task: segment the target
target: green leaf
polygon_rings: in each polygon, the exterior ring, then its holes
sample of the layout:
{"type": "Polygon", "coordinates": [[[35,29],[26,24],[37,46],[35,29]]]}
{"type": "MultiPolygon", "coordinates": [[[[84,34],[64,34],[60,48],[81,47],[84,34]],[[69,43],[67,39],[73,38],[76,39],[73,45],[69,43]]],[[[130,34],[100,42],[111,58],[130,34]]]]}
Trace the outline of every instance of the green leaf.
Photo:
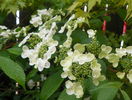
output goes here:
{"type": "Polygon", "coordinates": [[[90,90],[91,94],[92,94],[92,98],[94,98],[91,100],[113,100],[115,97],[119,89],[122,85],[122,83],[118,82],[109,82],[105,83],[101,85],[94,89],[90,90]]]}
{"type": "Polygon", "coordinates": [[[107,37],[105,36],[107,35],[103,35],[105,34],[101,31],[97,31],[96,35],[97,39],[101,45],[102,44],[109,45],[109,41],[107,37]]]}
{"type": "Polygon", "coordinates": [[[91,41],[90,37],[89,39],[87,33],[83,31],[78,29],[79,30],[75,30],[72,34],[71,36],[73,40],[73,44],[79,43],[86,44],[84,43],[89,43],[91,41]]]}
{"type": "Polygon", "coordinates": [[[105,74],[106,74],[107,66],[105,62],[106,61],[104,61],[100,59],[98,59],[98,63],[102,64],[101,65],[102,73],[105,74]]]}
{"type": "Polygon", "coordinates": [[[23,50],[19,47],[13,47],[6,50],[10,53],[18,56],[21,55],[22,51],[23,50]]]}
{"type": "Polygon", "coordinates": [[[124,100],[131,100],[127,93],[123,90],[121,90],[121,92],[123,96],[124,100]]]}
{"type": "Polygon", "coordinates": [[[95,29],[100,29],[102,27],[102,23],[100,19],[92,19],[88,22],[90,23],[90,28],[95,29]]]}
{"type": "Polygon", "coordinates": [[[80,2],[76,1],[72,4],[74,5],[71,5],[68,9],[70,14],[77,6],[78,6],[80,2]]]}
{"type": "Polygon", "coordinates": [[[22,68],[16,63],[10,59],[6,57],[0,56],[0,67],[4,72],[6,75],[12,79],[13,79],[18,82],[21,86],[23,86],[24,89],[25,87],[25,74],[22,68]]]}
{"type": "Polygon", "coordinates": [[[66,92],[66,90],[63,90],[58,99],[59,100],[82,100],[77,98],[76,99],[75,95],[68,95],[66,92]]]}
{"type": "Polygon", "coordinates": [[[64,79],[61,78],[61,73],[63,72],[60,71],[52,75],[47,79],[43,85],[40,95],[40,100],[47,100],[59,87],[63,81],[64,79]]]}
{"type": "Polygon", "coordinates": [[[38,70],[36,69],[32,69],[34,70],[31,70],[28,74],[26,79],[29,80],[35,76],[37,74],[38,70]]]}
{"type": "Polygon", "coordinates": [[[96,5],[96,1],[98,0],[89,0],[88,3],[88,12],[96,5]]]}
{"type": "Polygon", "coordinates": [[[101,2],[101,0],[89,0],[88,3],[88,12],[90,12],[92,8],[96,5],[96,3],[100,4],[101,2]]]}
{"type": "Polygon", "coordinates": [[[0,56],[2,56],[10,58],[10,56],[8,52],[4,50],[2,51],[0,51],[0,56]]]}
{"type": "Polygon", "coordinates": [[[111,21],[111,17],[109,16],[103,16],[103,20],[107,20],[105,21],[110,22],[111,21]]]}

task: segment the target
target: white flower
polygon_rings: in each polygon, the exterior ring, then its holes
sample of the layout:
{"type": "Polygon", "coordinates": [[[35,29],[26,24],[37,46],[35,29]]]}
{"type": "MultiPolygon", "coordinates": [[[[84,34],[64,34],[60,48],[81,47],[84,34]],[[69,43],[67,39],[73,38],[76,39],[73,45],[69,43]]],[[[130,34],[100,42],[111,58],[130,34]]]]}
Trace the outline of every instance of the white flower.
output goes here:
{"type": "Polygon", "coordinates": [[[68,25],[69,22],[75,18],[75,14],[73,14],[65,24],[66,25],[62,26],[60,31],[59,32],[59,33],[63,33],[65,29],[68,25]]]}
{"type": "Polygon", "coordinates": [[[30,54],[28,58],[29,58],[29,65],[33,65],[36,64],[38,57],[38,52],[34,50],[34,51],[31,52],[31,56],[30,54]]]}
{"type": "Polygon", "coordinates": [[[96,30],[89,29],[88,31],[87,29],[87,32],[89,36],[89,38],[93,38],[95,36],[96,32],[96,30]]]}
{"type": "Polygon", "coordinates": [[[67,73],[66,71],[62,73],[61,76],[62,78],[66,78],[68,75],[68,71],[67,73]]]}
{"type": "Polygon", "coordinates": [[[54,47],[52,46],[57,46],[58,45],[58,41],[52,40],[54,39],[49,39],[46,44],[51,47],[51,46],[54,47]]]}
{"type": "Polygon", "coordinates": [[[78,62],[79,58],[79,56],[82,54],[77,50],[75,50],[72,55],[69,55],[73,58],[73,62],[78,62]]]}
{"type": "Polygon", "coordinates": [[[112,53],[110,54],[105,58],[109,61],[109,62],[113,64],[113,67],[117,67],[118,65],[118,64],[120,57],[116,54],[112,53]]]}
{"type": "Polygon", "coordinates": [[[100,59],[105,58],[107,58],[109,54],[112,50],[113,49],[109,46],[103,45],[101,47],[101,51],[99,55],[99,57],[100,59]]]}
{"type": "Polygon", "coordinates": [[[50,16],[52,14],[46,9],[42,9],[44,10],[37,10],[39,16],[46,15],[50,16]]]}
{"type": "Polygon", "coordinates": [[[125,72],[117,72],[116,74],[118,78],[123,79],[125,75],[125,72]]]}
{"type": "Polygon", "coordinates": [[[70,95],[75,94],[76,96],[76,98],[81,98],[83,96],[84,92],[83,93],[83,88],[79,82],[71,82],[69,79],[66,83],[66,89],[67,87],[66,92],[69,96],[70,95]]]}
{"type": "Polygon", "coordinates": [[[73,95],[74,93],[74,89],[70,88],[68,89],[66,89],[66,93],[69,95],[73,95]]]}
{"type": "Polygon", "coordinates": [[[84,92],[83,93],[83,88],[80,84],[77,84],[76,88],[75,86],[75,92],[76,98],[81,98],[83,96],[84,92]]]}
{"type": "Polygon", "coordinates": [[[78,61],[80,65],[84,64],[85,62],[89,62],[93,60],[94,59],[94,55],[90,53],[86,54],[82,54],[78,57],[78,61]]]}
{"type": "Polygon", "coordinates": [[[101,76],[97,78],[93,78],[93,82],[96,86],[99,85],[99,81],[102,81],[106,79],[104,75],[101,75],[101,76]]]}
{"type": "MultiPolygon", "coordinates": [[[[48,30],[45,28],[44,28],[40,30],[38,36],[41,38],[45,39],[46,35],[48,34],[50,30],[48,30]]],[[[39,28],[40,28],[40,27],[39,26],[39,28]]]]}
{"type": "Polygon", "coordinates": [[[63,44],[64,47],[69,48],[70,47],[72,42],[72,38],[70,36],[63,44]]]}
{"type": "Polygon", "coordinates": [[[21,53],[22,58],[26,58],[30,56],[31,55],[31,51],[27,46],[23,46],[22,49],[23,50],[22,55],[21,53]]]}
{"type": "Polygon", "coordinates": [[[63,66],[63,70],[65,71],[70,69],[69,68],[72,64],[72,57],[68,57],[70,56],[67,57],[63,60],[60,62],[61,66],[63,66]]]}
{"type": "Polygon", "coordinates": [[[127,75],[128,80],[129,78],[130,83],[132,83],[132,68],[127,75]]]}
{"type": "Polygon", "coordinates": [[[73,51],[72,53],[71,48],[67,53],[68,56],[72,56],[73,55],[73,51]]]}
{"type": "Polygon", "coordinates": [[[74,50],[77,50],[82,53],[85,51],[85,45],[78,43],[74,45],[74,50]]]}
{"type": "Polygon", "coordinates": [[[66,83],[66,88],[68,89],[72,87],[73,87],[73,83],[72,82],[68,80],[69,81],[66,81],[65,85],[66,83]]]}
{"type": "Polygon", "coordinates": [[[79,17],[78,19],[77,17],[77,22],[80,23],[84,22],[85,20],[85,18],[83,17],[79,17]]]}
{"type": "Polygon", "coordinates": [[[31,18],[30,23],[34,25],[34,27],[37,27],[42,24],[42,20],[40,16],[32,16],[32,20],[31,18]]]}
{"type": "Polygon", "coordinates": [[[5,26],[0,25],[0,29],[4,29],[3,30],[8,28],[5,26]]]}
{"type": "Polygon", "coordinates": [[[40,58],[39,57],[35,66],[37,68],[38,68],[39,71],[43,71],[44,68],[49,68],[50,67],[50,63],[47,61],[40,58]]]}
{"type": "Polygon", "coordinates": [[[56,51],[56,47],[52,46],[54,47],[49,47],[48,52],[52,54],[54,54],[56,51]]]}
{"type": "Polygon", "coordinates": [[[22,40],[18,46],[20,47],[27,42],[27,41],[33,33],[28,34],[23,40],[22,40]]]}
{"type": "Polygon", "coordinates": [[[132,55],[132,46],[128,46],[126,49],[126,51],[127,53],[132,55]]]}
{"type": "Polygon", "coordinates": [[[96,78],[100,77],[101,73],[100,74],[101,69],[97,69],[93,71],[92,72],[92,77],[95,78],[96,78]]]}
{"type": "Polygon", "coordinates": [[[48,52],[46,54],[45,52],[43,59],[47,60],[50,59],[52,54],[48,52]]]}
{"type": "Polygon", "coordinates": [[[125,56],[126,54],[126,49],[125,48],[121,48],[120,50],[120,48],[116,48],[116,53],[117,53],[119,57],[125,56]]]}
{"type": "Polygon", "coordinates": [[[9,34],[10,36],[12,34],[10,30],[8,30],[1,32],[0,35],[1,36],[5,38],[9,38],[9,34]]]}
{"type": "Polygon", "coordinates": [[[45,68],[50,68],[50,63],[51,62],[47,61],[45,63],[45,68]]]}

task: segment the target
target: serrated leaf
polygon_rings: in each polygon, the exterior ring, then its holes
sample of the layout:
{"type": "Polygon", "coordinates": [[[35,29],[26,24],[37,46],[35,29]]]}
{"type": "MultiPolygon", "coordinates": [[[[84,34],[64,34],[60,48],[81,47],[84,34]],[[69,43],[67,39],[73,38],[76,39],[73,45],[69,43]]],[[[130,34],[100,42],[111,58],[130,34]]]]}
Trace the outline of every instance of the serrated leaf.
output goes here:
{"type": "Polygon", "coordinates": [[[109,82],[105,83],[101,85],[94,89],[90,90],[91,94],[92,94],[92,98],[94,98],[91,100],[113,100],[115,97],[119,89],[122,85],[122,83],[118,82],[109,82]]]}
{"type": "Polygon", "coordinates": [[[64,79],[61,78],[61,73],[63,72],[60,71],[54,74],[49,77],[48,78],[43,85],[40,95],[40,100],[47,100],[59,87],[63,81],[64,79]]]}
{"type": "Polygon", "coordinates": [[[66,92],[66,90],[63,90],[58,99],[59,100],[82,100],[77,98],[76,99],[75,95],[68,95],[66,92]]]}
{"type": "Polygon", "coordinates": [[[123,90],[121,90],[121,92],[123,96],[124,100],[131,100],[127,93],[123,90]]]}
{"type": "Polygon", "coordinates": [[[22,68],[16,63],[9,58],[1,56],[0,57],[0,67],[4,72],[6,75],[12,79],[13,79],[18,82],[21,86],[23,86],[24,89],[25,87],[25,74],[22,68]]]}

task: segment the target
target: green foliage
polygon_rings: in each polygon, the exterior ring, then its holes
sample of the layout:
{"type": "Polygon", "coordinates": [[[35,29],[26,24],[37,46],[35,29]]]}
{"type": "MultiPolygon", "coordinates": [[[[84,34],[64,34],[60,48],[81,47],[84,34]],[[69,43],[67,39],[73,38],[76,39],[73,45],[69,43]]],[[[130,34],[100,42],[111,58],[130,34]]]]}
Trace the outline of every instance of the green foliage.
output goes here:
{"type": "Polygon", "coordinates": [[[122,85],[122,83],[118,82],[108,82],[106,83],[105,83],[101,85],[96,88],[92,89],[91,92],[93,100],[113,100],[115,97],[118,91],[122,85]]]}
{"type": "Polygon", "coordinates": [[[15,80],[16,81],[21,85],[22,85],[24,89],[25,87],[25,74],[22,68],[16,63],[10,59],[9,58],[0,56],[0,66],[1,70],[3,70],[6,75],[10,77],[10,78],[15,80]]]}
{"type": "Polygon", "coordinates": [[[66,92],[66,90],[63,90],[58,99],[59,100],[80,100],[82,99],[78,99],[73,95],[68,95],[66,92]]]}
{"type": "Polygon", "coordinates": [[[0,3],[0,8],[2,11],[5,10],[9,13],[12,12],[14,15],[18,9],[23,8],[26,6],[25,1],[26,0],[1,0],[0,3]]]}
{"type": "Polygon", "coordinates": [[[75,30],[72,34],[73,41],[73,45],[76,43],[81,43],[82,44],[89,43],[91,39],[89,39],[87,33],[83,31],[78,29],[79,30],[75,30]]]}
{"type": "Polygon", "coordinates": [[[43,85],[40,95],[40,99],[42,100],[46,100],[59,88],[64,79],[63,80],[60,76],[61,72],[60,70],[59,72],[55,73],[49,77],[48,78],[43,85]]]}
{"type": "Polygon", "coordinates": [[[8,52],[15,55],[20,56],[22,52],[22,49],[19,47],[16,46],[8,49],[7,50],[8,52]]]}
{"type": "Polygon", "coordinates": [[[121,90],[121,92],[123,96],[124,100],[131,100],[127,93],[123,90],[121,90]]]}
{"type": "Polygon", "coordinates": [[[101,2],[101,0],[89,0],[88,3],[88,12],[90,12],[92,8],[96,5],[96,3],[100,4],[101,2]]]}

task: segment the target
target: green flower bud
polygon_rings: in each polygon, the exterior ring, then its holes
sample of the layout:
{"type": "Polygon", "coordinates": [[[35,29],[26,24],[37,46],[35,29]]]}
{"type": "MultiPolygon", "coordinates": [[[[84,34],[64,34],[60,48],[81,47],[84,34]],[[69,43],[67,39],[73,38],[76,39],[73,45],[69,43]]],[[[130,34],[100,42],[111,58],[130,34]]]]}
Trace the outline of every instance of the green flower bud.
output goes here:
{"type": "Polygon", "coordinates": [[[47,52],[48,48],[48,46],[46,45],[42,45],[40,48],[38,56],[39,58],[43,58],[44,54],[47,52]]]}
{"type": "Polygon", "coordinates": [[[67,50],[68,52],[69,48],[63,47],[61,48],[60,48],[57,54],[58,55],[55,60],[55,63],[59,63],[60,61],[65,59],[65,57],[69,56],[67,54],[67,50]]]}
{"type": "Polygon", "coordinates": [[[131,69],[132,67],[132,56],[128,56],[130,55],[123,57],[120,61],[121,66],[126,70],[126,71],[131,69]]]}
{"type": "Polygon", "coordinates": [[[88,78],[89,76],[90,78],[91,73],[90,64],[91,63],[87,62],[81,65],[77,63],[73,63],[71,69],[72,67],[72,74],[75,76],[78,81],[83,81],[83,80],[88,78]]]}
{"type": "Polygon", "coordinates": [[[27,41],[26,45],[30,48],[34,48],[34,46],[38,44],[38,43],[42,41],[42,39],[37,35],[33,34],[27,41]]]}
{"type": "Polygon", "coordinates": [[[101,47],[100,49],[101,46],[97,40],[95,39],[94,39],[91,41],[92,42],[86,45],[86,50],[91,53],[95,54],[97,56],[101,51],[101,47]]]}

